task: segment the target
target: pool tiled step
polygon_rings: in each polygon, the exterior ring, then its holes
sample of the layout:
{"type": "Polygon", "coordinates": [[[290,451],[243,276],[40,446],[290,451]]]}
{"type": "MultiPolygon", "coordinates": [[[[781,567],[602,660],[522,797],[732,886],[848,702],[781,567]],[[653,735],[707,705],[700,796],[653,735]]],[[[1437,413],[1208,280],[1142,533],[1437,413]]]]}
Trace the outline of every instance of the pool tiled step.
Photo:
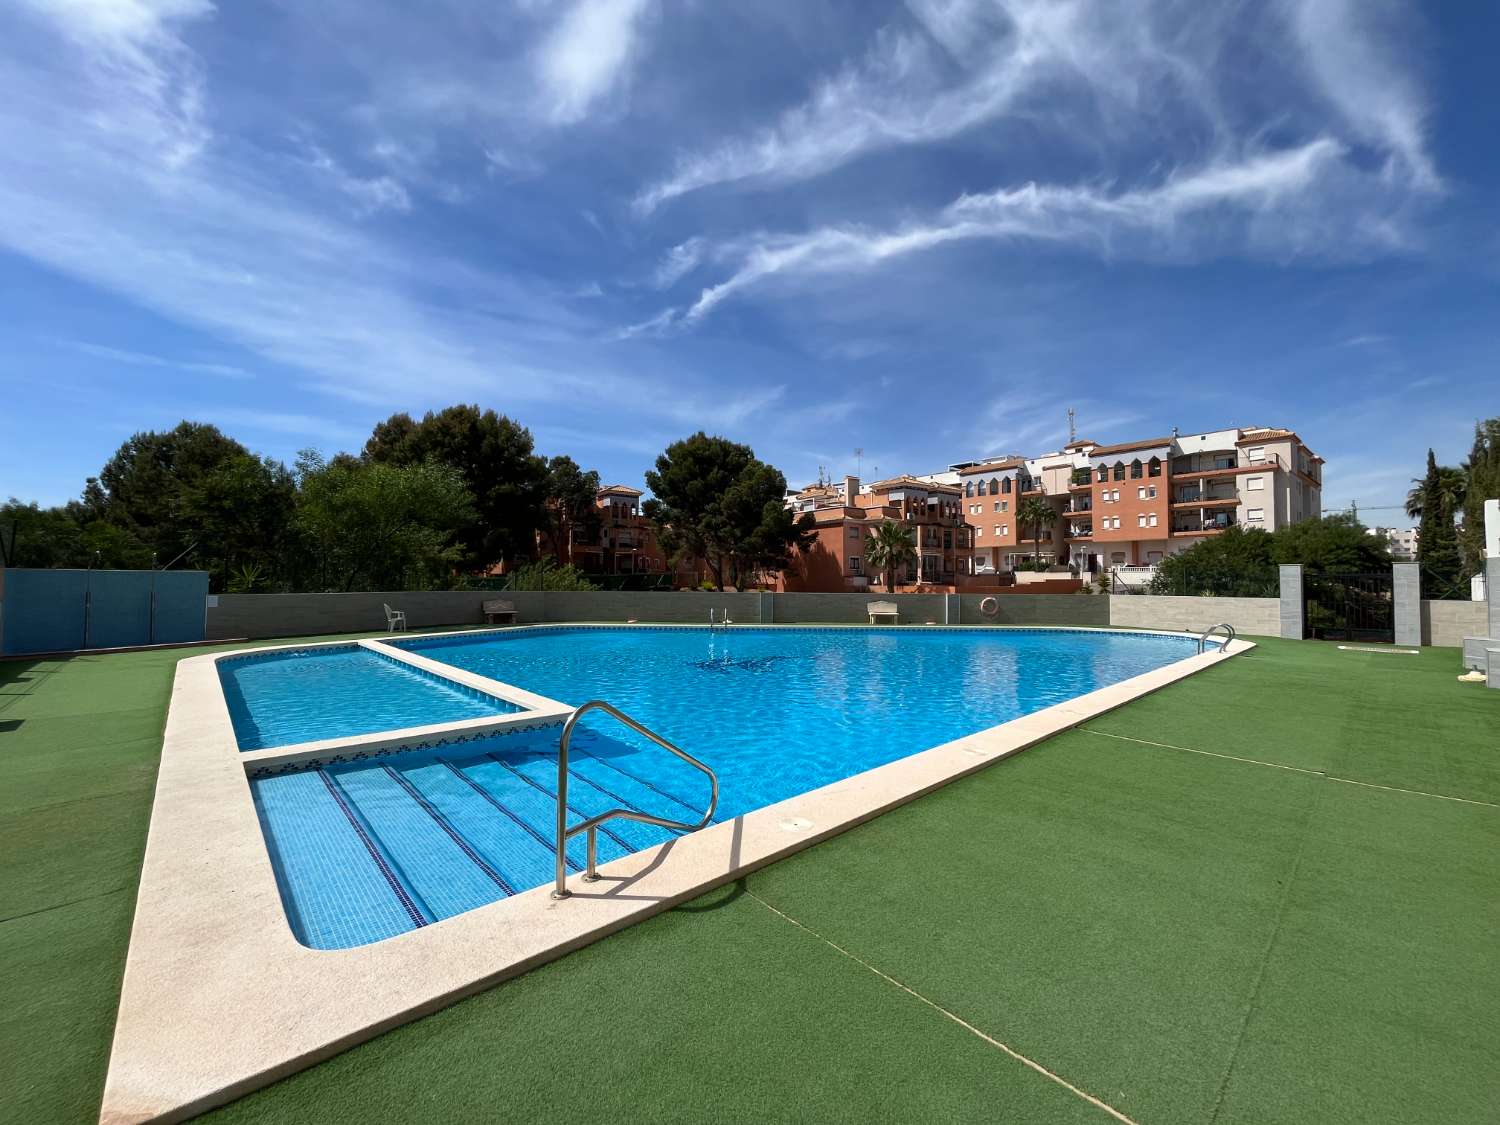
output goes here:
{"type": "MultiPolygon", "coordinates": [[[[258,778],[252,785],[292,930],[303,944],[335,950],[380,940],[546,884],[554,878],[557,763],[555,748],[532,737],[485,739],[483,752],[406,753],[258,778]]],[[[579,748],[570,763],[569,823],[618,807],[693,822],[699,814],[682,795],[631,772],[628,755],[611,762],[579,748]]],[[[598,830],[598,859],[601,864],[666,841],[678,833],[628,820],[614,820],[598,830]]],[[[567,861],[571,873],[584,869],[586,841],[581,835],[570,840],[567,861]]]]}

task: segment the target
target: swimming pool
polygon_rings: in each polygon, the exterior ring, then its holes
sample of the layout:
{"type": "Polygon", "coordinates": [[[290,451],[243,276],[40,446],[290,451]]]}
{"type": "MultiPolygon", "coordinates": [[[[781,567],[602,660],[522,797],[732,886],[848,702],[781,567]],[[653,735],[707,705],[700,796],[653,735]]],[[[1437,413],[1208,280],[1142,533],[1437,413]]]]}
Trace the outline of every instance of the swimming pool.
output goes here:
{"type": "Polygon", "coordinates": [[[355,645],[334,645],[221,658],[216,666],[238,743],[242,751],[511,713],[520,710],[516,705],[403,663],[390,656],[355,645]]]}
{"type": "MultiPolygon", "coordinates": [[[[719,822],[1183,659],[1196,652],[1196,641],[1184,636],[1079,630],[756,628],[561,627],[405,640],[398,647],[572,705],[603,697],[712,766],[720,780],[719,822]]],[[[552,872],[558,730],[553,728],[452,739],[439,746],[257,776],[250,783],[290,923],[299,941],[317,948],[348,948],[421,927],[547,882],[552,872]]],[[[577,729],[570,766],[569,813],[573,822],[615,806],[691,822],[707,804],[707,785],[700,774],[623,727],[591,715],[577,729]]],[[[600,862],[661,843],[671,832],[624,821],[610,821],[600,833],[600,862]]],[[[572,868],[581,864],[583,840],[575,838],[572,868]]]]}

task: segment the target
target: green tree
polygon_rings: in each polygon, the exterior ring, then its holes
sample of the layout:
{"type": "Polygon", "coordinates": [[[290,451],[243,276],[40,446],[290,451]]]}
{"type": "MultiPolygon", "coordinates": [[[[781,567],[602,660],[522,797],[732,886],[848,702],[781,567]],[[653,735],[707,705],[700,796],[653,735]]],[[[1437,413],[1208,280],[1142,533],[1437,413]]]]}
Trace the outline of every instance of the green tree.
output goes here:
{"type": "MultiPolygon", "coordinates": [[[[1451,511],[1456,512],[1462,510],[1467,487],[1467,473],[1464,467],[1440,466],[1437,470],[1436,494],[1447,503],[1451,511]]],[[[1425,478],[1414,478],[1405,502],[1405,511],[1409,518],[1421,520],[1429,485],[1425,478]]]]}
{"type": "Polygon", "coordinates": [[[573,536],[575,531],[593,534],[601,522],[597,503],[601,479],[596,470],[583,471],[570,456],[555,456],[547,462],[546,501],[552,540],[562,561],[570,566],[573,561],[573,536]]]}
{"type": "Polygon", "coordinates": [[[278,574],[284,586],[290,583],[291,551],[297,495],[292,473],[280,462],[247,454],[233,456],[193,481],[182,493],[181,510],[184,518],[202,537],[193,557],[198,564],[211,572],[215,591],[246,585],[247,575],[255,575],[251,586],[267,583],[278,574]]]}
{"type": "Polygon", "coordinates": [[[138,432],[124,443],[85,488],[82,504],[91,519],[97,518],[124,530],[150,553],[154,553],[159,565],[166,565],[194,546],[211,555],[214,547],[194,508],[193,499],[207,478],[232,461],[250,456],[246,448],[211,425],[184,421],[168,432],[138,432]]]}
{"type": "Polygon", "coordinates": [[[311,558],[313,574],[320,589],[417,589],[449,585],[463,552],[456,541],[458,533],[474,521],[471,498],[458,471],[438,461],[399,466],[345,458],[323,465],[315,455],[305,452],[299,458],[300,501],[296,520],[311,558]]]}
{"type": "Polygon", "coordinates": [[[1278,580],[1272,534],[1262,529],[1234,525],[1209,538],[1201,540],[1188,550],[1162,559],[1152,577],[1150,592],[1154,594],[1198,596],[1277,596],[1278,580]]]}
{"type": "Polygon", "coordinates": [[[142,568],[150,565],[151,552],[129,532],[102,520],[81,502],[46,508],[12,498],[0,508],[0,564],[13,567],[62,568],[142,568]]]}
{"type": "Polygon", "coordinates": [[[1040,547],[1043,531],[1051,527],[1056,521],[1057,513],[1053,507],[1040,497],[1033,496],[1023,501],[1016,512],[1016,520],[1019,527],[1029,528],[1034,546],[1033,563],[1037,568],[1041,568],[1040,547]]]}
{"type": "Polygon", "coordinates": [[[472,515],[459,532],[462,567],[475,571],[484,570],[503,560],[529,558],[535,553],[536,533],[549,525],[546,509],[548,466],[534,451],[533,437],[526,428],[492,410],[482,410],[476,405],[454,405],[438,412],[428,412],[419,423],[403,412],[376,425],[363,450],[364,460],[396,466],[412,466],[435,460],[457,470],[472,498],[472,515]]]}
{"type": "Polygon", "coordinates": [[[1440,585],[1457,583],[1462,571],[1451,493],[1445,483],[1443,469],[1438,466],[1433,451],[1429,448],[1426,473],[1421,485],[1421,518],[1419,526],[1418,557],[1428,578],[1440,585]]]}
{"type": "Polygon", "coordinates": [[[790,563],[792,550],[809,547],[814,535],[812,516],[795,517],[784,505],[785,479],[780,472],[756,459],[751,447],[699,432],[668,447],[644,476],[653,496],[642,508],[655,525],[659,543],[676,558],[691,558],[707,566],[716,588],[722,590],[728,580],[744,586],[764,571],[784,570],[790,563]]]}
{"type": "Polygon", "coordinates": [[[1301,563],[1309,574],[1383,572],[1389,569],[1391,558],[1388,544],[1384,538],[1370,535],[1367,528],[1351,515],[1341,513],[1316,519],[1308,519],[1279,529],[1271,534],[1273,562],[1277,564],[1301,563]]]}
{"type": "Polygon", "coordinates": [[[914,530],[892,520],[886,519],[868,533],[865,551],[867,564],[882,576],[887,591],[895,592],[895,575],[901,567],[913,564],[917,559],[916,543],[914,530]]]}
{"type": "Polygon", "coordinates": [[[1474,442],[1465,465],[1467,487],[1462,506],[1463,521],[1459,536],[1460,552],[1464,575],[1471,575],[1482,570],[1484,557],[1484,504],[1486,500],[1500,498],[1500,416],[1476,424],[1474,442]]]}

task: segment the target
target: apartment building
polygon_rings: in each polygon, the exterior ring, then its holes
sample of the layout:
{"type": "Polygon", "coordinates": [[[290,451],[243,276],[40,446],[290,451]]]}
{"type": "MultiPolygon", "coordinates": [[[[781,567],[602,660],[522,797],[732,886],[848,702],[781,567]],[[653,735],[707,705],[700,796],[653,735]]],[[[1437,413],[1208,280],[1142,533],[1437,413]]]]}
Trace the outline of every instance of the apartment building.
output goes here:
{"type": "Polygon", "coordinates": [[[1096,573],[1118,565],[1145,566],[1235,525],[1270,530],[1321,514],[1321,461],[1292,430],[1257,427],[1168,436],[1104,445],[1087,440],[1075,441],[1054,453],[957,466],[964,517],[973,529],[973,575],[1002,575],[1033,562],[1072,566],[1082,573],[1096,573]],[[1053,510],[1053,520],[1039,529],[1020,524],[1021,504],[1035,496],[1053,510]]]}
{"type": "Polygon", "coordinates": [[[1397,561],[1416,561],[1418,553],[1419,531],[1418,527],[1398,528],[1373,527],[1368,529],[1371,535],[1386,541],[1393,559],[1397,561]]]}
{"type": "Polygon", "coordinates": [[[858,478],[850,476],[838,483],[822,483],[806,487],[790,497],[787,504],[796,512],[813,515],[816,539],[810,549],[798,553],[791,568],[777,578],[777,590],[829,592],[882,588],[883,576],[868,565],[866,547],[873,529],[889,519],[912,529],[918,558],[897,574],[897,586],[951,592],[971,564],[972,539],[960,505],[960,486],[911,476],[900,476],[862,486],[858,478]]]}
{"type": "Polygon", "coordinates": [[[572,527],[570,550],[566,553],[557,551],[546,535],[539,546],[541,554],[552,554],[571,559],[572,563],[587,574],[661,574],[672,570],[671,564],[658,543],[650,520],[640,512],[641,491],[622,484],[614,484],[600,489],[596,496],[596,517],[591,526],[572,527]]]}

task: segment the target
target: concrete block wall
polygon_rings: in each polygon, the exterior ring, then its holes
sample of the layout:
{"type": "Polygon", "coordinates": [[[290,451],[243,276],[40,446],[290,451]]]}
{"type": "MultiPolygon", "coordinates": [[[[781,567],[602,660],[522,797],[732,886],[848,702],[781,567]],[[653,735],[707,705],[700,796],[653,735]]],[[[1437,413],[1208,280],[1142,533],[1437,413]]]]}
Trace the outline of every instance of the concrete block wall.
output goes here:
{"type": "Polygon", "coordinates": [[[1487,606],[1485,602],[1462,601],[1438,601],[1424,600],[1421,604],[1421,644],[1443,647],[1460,647],[1465,637],[1485,635],[1487,620],[1487,606]]]}
{"type": "Polygon", "coordinates": [[[1280,601],[1276,598],[1205,597],[1138,595],[1110,597],[1109,624],[1119,627],[1185,630],[1200,633],[1212,625],[1225,621],[1241,634],[1277,636],[1280,630],[1280,601]]]}
{"type": "Polygon", "coordinates": [[[1110,625],[1110,604],[1114,599],[1105,594],[1021,594],[996,596],[997,614],[992,618],[985,617],[980,610],[985,594],[960,594],[961,624],[1038,625],[1056,625],[1086,627],[1106,627],[1110,625]]]}
{"type": "MultiPolygon", "coordinates": [[[[499,596],[515,605],[519,623],[602,622],[708,623],[710,609],[739,623],[864,623],[869,602],[889,599],[889,595],[853,593],[792,593],[630,592],[626,591],[489,593],[481,591],[220,595],[207,611],[207,637],[213,641],[241,637],[255,639],[376,631],[385,628],[383,602],[405,612],[411,629],[482,624],[482,602],[499,596]]],[[[1109,625],[1109,597],[1101,595],[1015,595],[998,598],[1000,613],[993,619],[984,618],[978,609],[983,595],[895,594],[903,623],[1109,625]]]]}

